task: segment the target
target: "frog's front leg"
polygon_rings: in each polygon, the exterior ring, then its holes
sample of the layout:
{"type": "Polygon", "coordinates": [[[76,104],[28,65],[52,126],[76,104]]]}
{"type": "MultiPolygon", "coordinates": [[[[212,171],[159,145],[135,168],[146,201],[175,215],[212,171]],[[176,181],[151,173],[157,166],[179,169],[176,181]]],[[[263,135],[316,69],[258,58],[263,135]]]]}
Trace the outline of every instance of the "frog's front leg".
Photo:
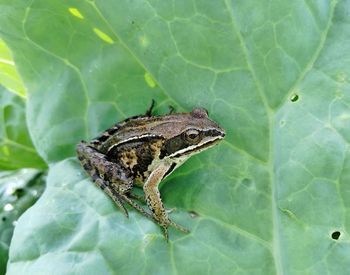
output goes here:
{"type": "Polygon", "coordinates": [[[148,178],[145,183],[143,187],[147,204],[151,210],[154,218],[157,222],[162,228],[165,237],[168,241],[168,232],[167,227],[170,225],[183,232],[188,233],[189,231],[185,228],[175,223],[170,220],[161,200],[160,193],[158,187],[160,182],[169,169],[171,169],[171,164],[165,163],[160,163],[153,171],[148,178]]]}
{"type": "Polygon", "coordinates": [[[153,217],[141,207],[127,196],[127,194],[131,189],[133,185],[133,178],[131,178],[127,171],[118,165],[106,159],[106,156],[85,142],[81,142],[76,146],[78,158],[85,171],[90,175],[93,180],[101,189],[107,193],[128,218],[128,213],[123,203],[126,202],[145,216],[152,219],[153,217]]]}

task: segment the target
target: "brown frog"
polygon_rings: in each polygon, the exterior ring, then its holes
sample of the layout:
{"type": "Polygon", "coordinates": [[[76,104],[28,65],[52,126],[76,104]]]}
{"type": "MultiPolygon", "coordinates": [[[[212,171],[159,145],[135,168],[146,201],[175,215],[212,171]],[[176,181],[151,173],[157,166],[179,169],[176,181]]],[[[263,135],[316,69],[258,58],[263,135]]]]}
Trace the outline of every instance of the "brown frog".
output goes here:
{"type": "Polygon", "coordinates": [[[125,202],[147,217],[157,222],[163,230],[164,236],[168,240],[168,226],[172,226],[184,232],[188,232],[188,230],[170,220],[167,212],[163,205],[158,188],[160,182],[191,156],[209,148],[218,143],[225,135],[225,131],[217,124],[208,118],[208,112],[202,108],[195,108],[191,113],[171,113],[161,116],[152,116],[153,102],[146,114],[129,118],[108,129],[98,137],[89,142],[81,141],[77,146],[77,155],[84,169],[92,178],[97,185],[108,194],[124,213],[128,217],[128,212],[124,206],[125,202]],[[143,200],[143,198],[132,193],[133,185],[142,186],[150,213],[137,204],[134,199],[143,200]]]}

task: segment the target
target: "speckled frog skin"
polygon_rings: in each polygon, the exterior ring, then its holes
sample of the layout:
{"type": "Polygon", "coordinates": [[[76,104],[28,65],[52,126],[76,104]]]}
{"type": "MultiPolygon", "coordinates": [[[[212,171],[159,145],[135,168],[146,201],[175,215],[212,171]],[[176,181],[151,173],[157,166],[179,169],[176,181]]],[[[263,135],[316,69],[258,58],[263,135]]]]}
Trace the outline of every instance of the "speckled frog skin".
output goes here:
{"type": "Polygon", "coordinates": [[[216,123],[209,119],[207,111],[201,108],[196,108],[190,113],[171,113],[161,116],[152,116],[154,101],[146,114],[129,118],[108,129],[98,137],[89,142],[81,141],[77,146],[77,154],[83,168],[91,177],[96,184],[109,195],[127,217],[128,213],[124,205],[127,203],[145,216],[153,220],[161,226],[166,239],[168,239],[168,227],[172,226],[184,232],[188,232],[188,230],[170,220],[168,214],[163,205],[158,187],[160,182],[191,156],[209,148],[216,144],[225,136],[225,131],[216,123]],[[132,191],[134,185],[142,186],[144,193],[144,197],[136,196],[132,191]],[[145,201],[150,211],[146,210],[135,201],[145,201]]]}

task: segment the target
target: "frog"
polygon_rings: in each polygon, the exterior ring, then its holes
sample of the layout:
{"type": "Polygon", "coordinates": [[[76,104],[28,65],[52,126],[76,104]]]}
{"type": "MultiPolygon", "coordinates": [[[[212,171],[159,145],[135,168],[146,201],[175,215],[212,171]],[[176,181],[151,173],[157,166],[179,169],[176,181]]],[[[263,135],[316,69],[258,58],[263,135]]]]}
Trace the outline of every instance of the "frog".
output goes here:
{"type": "Polygon", "coordinates": [[[183,232],[188,233],[188,229],[176,223],[168,217],[170,212],[164,207],[159,190],[160,183],[189,158],[215,145],[225,137],[225,130],[215,122],[209,118],[207,109],[196,107],[190,112],[175,112],[171,106],[169,113],[162,115],[152,115],[155,103],[153,99],[152,104],[144,114],[130,117],[110,127],[97,137],[88,142],[83,140],[77,144],[76,149],[78,159],[82,167],[97,185],[108,195],[128,218],[128,211],[125,205],[129,205],[140,213],[158,224],[162,230],[165,238],[168,242],[168,227],[171,226],[183,232]],[[140,196],[134,192],[136,187],[142,187],[144,195],[140,196]],[[143,202],[147,205],[148,209],[141,206],[143,202]]]}

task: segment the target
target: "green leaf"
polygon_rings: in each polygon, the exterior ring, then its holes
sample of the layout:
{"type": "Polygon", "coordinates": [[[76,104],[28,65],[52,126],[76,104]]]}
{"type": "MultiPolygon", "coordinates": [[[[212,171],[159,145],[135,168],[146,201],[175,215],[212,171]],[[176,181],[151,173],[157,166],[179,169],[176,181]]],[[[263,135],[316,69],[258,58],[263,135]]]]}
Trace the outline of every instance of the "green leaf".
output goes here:
{"type": "Polygon", "coordinates": [[[33,205],[42,193],[44,188],[44,182],[43,173],[35,169],[20,169],[22,170],[0,172],[0,256],[0,273],[5,275],[8,256],[8,252],[10,243],[17,220],[23,213],[26,210],[32,205],[33,205]]]}
{"type": "Polygon", "coordinates": [[[30,167],[35,168],[43,168],[47,166],[38,155],[32,144],[26,124],[24,107],[25,103],[23,98],[6,90],[4,87],[0,86],[0,169],[9,170],[7,169],[28,168],[30,167]]]}
{"type": "Polygon", "coordinates": [[[141,274],[346,274],[350,263],[350,85],[350,21],[348,17],[350,1],[261,1],[257,0],[181,1],[109,1],[26,1],[0,0],[0,33],[13,52],[16,64],[28,91],[27,119],[33,142],[43,158],[51,164],[46,191],[39,201],[20,218],[10,248],[9,274],[72,274],[141,274]],[[91,139],[100,132],[123,118],[145,112],[153,97],[157,102],[157,114],[165,113],[169,103],[179,111],[188,111],[195,106],[207,107],[211,117],[226,129],[227,137],[220,145],[189,160],[166,181],[161,190],[164,205],[178,208],[171,216],[173,220],[191,229],[188,235],[171,230],[169,243],[165,242],[158,227],[133,211],[127,220],[107,197],[85,175],[74,158],[74,145],[82,139],[91,139]]]}

